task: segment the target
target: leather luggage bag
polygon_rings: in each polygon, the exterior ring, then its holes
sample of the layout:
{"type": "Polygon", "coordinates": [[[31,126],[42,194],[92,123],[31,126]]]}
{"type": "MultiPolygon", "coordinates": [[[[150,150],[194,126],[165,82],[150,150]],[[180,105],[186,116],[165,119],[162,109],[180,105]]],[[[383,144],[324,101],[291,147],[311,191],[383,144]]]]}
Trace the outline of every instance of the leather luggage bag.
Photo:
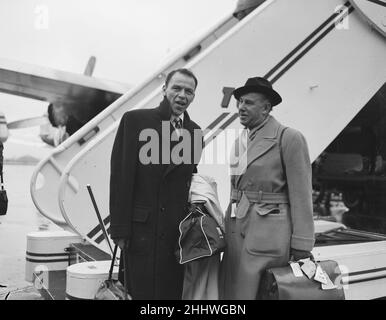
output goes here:
{"type": "Polygon", "coordinates": [[[268,300],[344,300],[345,298],[343,287],[341,283],[341,273],[336,261],[330,260],[317,262],[328,275],[333,283],[337,285],[335,289],[323,290],[321,287],[321,283],[313,279],[309,279],[305,274],[301,277],[295,277],[290,266],[267,269],[262,277],[257,299],[268,300]]]}
{"type": "Polygon", "coordinates": [[[175,255],[178,263],[183,264],[202,258],[218,254],[223,251],[226,246],[225,237],[220,227],[214,218],[207,211],[203,203],[192,203],[191,206],[190,211],[184,219],[180,222],[179,227],[180,236],[179,236],[177,249],[175,251],[175,255]]]}
{"type": "MultiPolygon", "coordinates": [[[[108,279],[102,282],[95,295],[94,300],[132,300],[132,298],[128,292],[128,277],[126,272],[123,274],[125,275],[124,282],[123,286],[119,281],[112,278],[113,270],[117,252],[118,245],[115,245],[111,265],[110,267],[108,279]]],[[[123,250],[123,257],[125,266],[125,270],[127,269],[126,262],[126,247],[123,250]]]]}

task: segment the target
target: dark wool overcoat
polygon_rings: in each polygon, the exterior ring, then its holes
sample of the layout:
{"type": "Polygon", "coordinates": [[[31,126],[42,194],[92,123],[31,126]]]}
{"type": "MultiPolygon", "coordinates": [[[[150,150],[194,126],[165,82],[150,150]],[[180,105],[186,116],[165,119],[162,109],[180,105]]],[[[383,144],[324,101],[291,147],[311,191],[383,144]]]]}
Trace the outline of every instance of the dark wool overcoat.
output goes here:
{"type": "MultiPolygon", "coordinates": [[[[189,118],[188,112],[184,113],[183,127],[185,130],[178,141],[174,141],[175,129],[170,123],[171,110],[168,101],[164,98],[159,107],[152,109],[133,110],[124,114],[118,129],[113,147],[111,159],[110,198],[111,233],[112,239],[121,238],[128,239],[128,259],[129,290],[134,299],[181,299],[183,278],[183,266],[178,264],[175,255],[179,232],[179,223],[186,216],[188,197],[192,173],[197,171],[196,167],[202,153],[202,132],[199,126],[189,118]],[[182,164],[175,160],[175,154],[184,155],[182,164]]],[[[121,262],[120,279],[123,279],[121,262]]]]}

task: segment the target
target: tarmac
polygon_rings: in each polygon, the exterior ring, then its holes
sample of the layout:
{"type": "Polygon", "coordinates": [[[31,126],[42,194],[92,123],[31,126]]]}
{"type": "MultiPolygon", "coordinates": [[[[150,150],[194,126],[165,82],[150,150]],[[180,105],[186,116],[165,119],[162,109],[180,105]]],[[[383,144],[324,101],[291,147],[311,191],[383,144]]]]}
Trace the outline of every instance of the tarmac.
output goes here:
{"type": "Polygon", "coordinates": [[[6,216],[0,216],[0,300],[41,300],[43,299],[31,282],[25,281],[25,261],[27,238],[27,233],[43,230],[60,230],[62,229],[40,214],[35,207],[32,201],[30,193],[30,179],[35,167],[34,165],[13,165],[6,164],[3,169],[4,175],[4,183],[8,198],[8,210],[6,216]]]}

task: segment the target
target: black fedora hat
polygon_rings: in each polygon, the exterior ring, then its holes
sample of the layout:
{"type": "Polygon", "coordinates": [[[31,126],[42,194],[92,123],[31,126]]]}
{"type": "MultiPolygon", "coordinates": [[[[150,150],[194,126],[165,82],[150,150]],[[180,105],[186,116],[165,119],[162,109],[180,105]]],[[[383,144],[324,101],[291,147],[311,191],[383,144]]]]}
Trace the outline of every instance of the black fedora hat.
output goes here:
{"type": "Polygon", "coordinates": [[[253,77],[255,78],[250,78],[246,81],[245,85],[234,90],[233,94],[236,99],[239,100],[240,96],[251,92],[262,93],[267,96],[267,97],[271,102],[272,106],[277,105],[282,102],[281,96],[272,88],[272,84],[266,79],[261,77],[253,77]]]}

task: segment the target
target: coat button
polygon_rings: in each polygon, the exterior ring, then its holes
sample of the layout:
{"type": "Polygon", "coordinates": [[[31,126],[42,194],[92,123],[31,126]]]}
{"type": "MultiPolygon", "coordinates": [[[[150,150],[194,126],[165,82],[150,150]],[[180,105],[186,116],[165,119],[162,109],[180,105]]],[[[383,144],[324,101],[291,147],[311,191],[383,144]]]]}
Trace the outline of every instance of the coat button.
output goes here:
{"type": "Polygon", "coordinates": [[[160,207],[160,211],[163,212],[165,211],[165,207],[160,207]]]}
{"type": "Polygon", "coordinates": [[[165,234],[163,233],[162,232],[159,236],[159,237],[161,240],[165,239],[165,234]]]}
{"type": "Polygon", "coordinates": [[[242,232],[240,234],[243,239],[245,238],[245,234],[246,233],[242,232]]]}

